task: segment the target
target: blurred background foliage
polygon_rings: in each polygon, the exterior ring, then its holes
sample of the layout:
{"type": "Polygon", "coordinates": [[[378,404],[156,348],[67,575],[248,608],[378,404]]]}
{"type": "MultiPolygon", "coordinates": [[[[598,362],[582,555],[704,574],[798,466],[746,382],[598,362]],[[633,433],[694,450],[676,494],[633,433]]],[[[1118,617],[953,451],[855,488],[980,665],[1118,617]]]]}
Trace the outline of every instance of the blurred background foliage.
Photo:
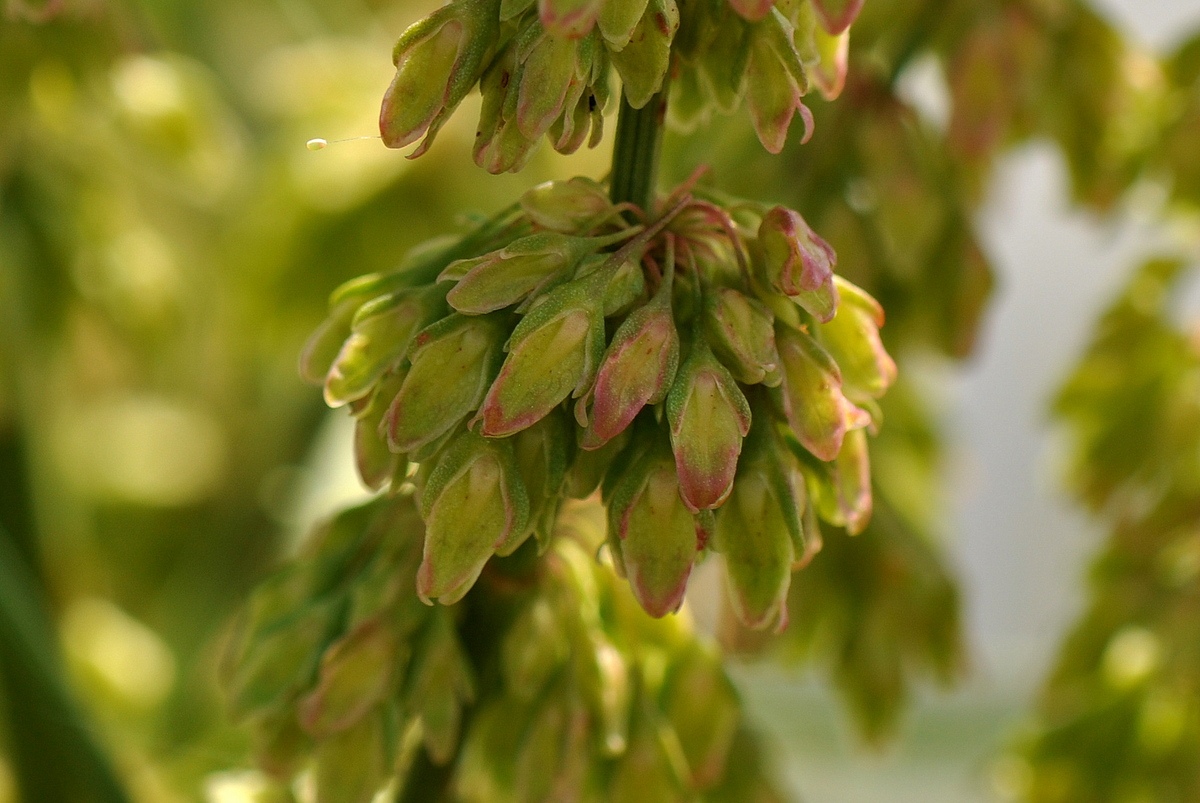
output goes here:
{"type": "MultiPolygon", "coordinates": [[[[310,153],[302,142],[372,133],[395,34],[434,5],[428,2],[299,0],[5,0],[0,25],[0,708],[4,713],[0,800],[238,801],[266,791],[263,779],[247,771],[247,736],[227,723],[213,677],[224,629],[252,586],[293,549],[315,517],[361,492],[330,477],[331,453],[345,446],[344,430],[296,375],[295,358],[334,286],[353,276],[394,266],[409,247],[508,204],[524,189],[550,177],[606,174],[609,143],[567,159],[543,147],[523,174],[488,177],[469,161],[473,110],[455,115],[429,154],[412,163],[368,140],[310,153]]],[[[831,104],[812,97],[816,136],[775,159],[762,153],[747,120],[724,117],[667,137],[664,184],[708,162],[717,188],[797,208],[839,253],[839,270],[877,296],[889,313],[884,336],[905,377],[884,402],[886,422],[876,445],[876,514],[869,529],[855,538],[827,530],[824,551],[793,582],[789,631],[773,640],[740,631],[705,598],[694,599],[698,618],[729,652],[815,665],[838,691],[864,736],[877,742],[892,732],[916,682],[960,678],[966,666],[958,587],[942,553],[942,448],[936,396],[921,367],[971,354],[993,277],[973,224],[999,154],[1023,140],[1050,139],[1063,150],[1076,203],[1106,213],[1142,186],[1156,186],[1193,259],[1200,202],[1200,37],[1160,60],[1136,47],[1085,3],[1069,0],[869,0],[854,30],[847,90],[831,104]],[[910,92],[912,75],[933,70],[941,93],[910,92]]],[[[1048,681],[1034,722],[1000,763],[1010,797],[1040,801],[1188,801],[1200,796],[1198,626],[1196,340],[1165,311],[1184,267],[1161,260],[1142,269],[1110,313],[1056,408],[1079,447],[1070,481],[1081,502],[1113,528],[1091,577],[1092,600],[1048,681]]]]}

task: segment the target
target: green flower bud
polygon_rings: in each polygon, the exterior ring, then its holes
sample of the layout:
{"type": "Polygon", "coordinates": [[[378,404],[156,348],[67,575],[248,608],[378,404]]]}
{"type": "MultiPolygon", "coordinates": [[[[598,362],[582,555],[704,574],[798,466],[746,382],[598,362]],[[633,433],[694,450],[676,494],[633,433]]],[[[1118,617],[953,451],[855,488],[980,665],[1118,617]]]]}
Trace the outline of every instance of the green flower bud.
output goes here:
{"type": "Polygon", "coordinates": [[[792,26],[774,7],[763,21],[754,26],[746,72],[747,99],[752,121],[759,139],[765,149],[776,154],[782,151],[792,119],[798,110],[804,122],[805,132],[801,142],[807,142],[812,132],[812,115],[801,100],[807,89],[807,78],[792,38],[792,26]]]}
{"type": "Polygon", "coordinates": [[[636,303],[644,298],[646,283],[640,257],[632,258],[623,260],[613,274],[604,291],[604,300],[603,313],[605,317],[612,317],[626,312],[636,303]]]}
{"type": "Polygon", "coordinates": [[[531,43],[518,43],[517,61],[521,68],[515,121],[522,135],[532,143],[548,131],[552,123],[563,113],[572,85],[590,74],[593,46],[591,38],[580,40],[564,38],[543,30],[532,24],[528,30],[537,32],[531,43]]]}
{"type": "Polygon", "coordinates": [[[592,225],[609,215],[613,206],[605,189],[595,181],[580,176],[566,181],[548,181],[523,193],[520,202],[522,209],[535,225],[558,232],[573,233],[592,225]]]}
{"type": "Polygon", "coordinates": [[[603,266],[588,275],[556,288],[534,306],[515,328],[507,346],[509,352],[497,378],[488,391],[476,419],[482,421],[481,434],[490,437],[502,437],[520,431],[539,420],[570,395],[580,396],[591,383],[603,355],[604,337],[603,295],[615,268],[603,266]]]}
{"type": "Polygon", "coordinates": [[[640,109],[661,89],[669,66],[672,42],[680,24],[680,15],[675,0],[649,0],[646,9],[628,42],[621,50],[611,53],[612,62],[621,78],[624,95],[633,108],[640,109]]]}
{"type": "Polygon", "coordinates": [[[820,321],[832,320],[837,307],[838,297],[833,270],[836,265],[836,254],[830,245],[814,232],[797,212],[777,205],[765,215],[758,230],[758,241],[761,248],[765,278],[772,287],[789,296],[820,321]]]}
{"type": "Polygon", "coordinates": [[[379,380],[367,404],[357,412],[354,439],[354,456],[359,475],[364,485],[373,490],[379,490],[396,475],[402,464],[408,465],[400,456],[389,449],[386,434],[386,414],[393,400],[399,392],[407,372],[402,369],[388,372],[379,380]]]}
{"type": "Polygon", "coordinates": [[[331,312],[310,337],[302,351],[299,363],[301,376],[307,381],[318,386],[324,385],[327,374],[351,331],[351,323],[360,307],[369,300],[385,295],[395,289],[404,280],[399,273],[385,274],[371,274],[355,278],[337,288],[331,295],[329,304],[331,312]]]}
{"type": "Polygon", "coordinates": [[[383,373],[398,364],[408,349],[413,334],[438,317],[443,311],[444,288],[425,287],[414,289],[401,289],[363,304],[356,312],[351,323],[351,333],[341,348],[326,377],[324,388],[325,402],[333,408],[366,396],[383,373]]]}
{"type": "Polygon", "coordinates": [[[478,407],[494,375],[500,358],[505,329],[503,319],[494,316],[472,317],[454,314],[426,328],[416,336],[410,356],[412,365],[387,414],[389,445],[396,452],[411,452],[444,436],[463,418],[478,407]]]}
{"type": "Polygon", "coordinates": [[[225,684],[232,714],[236,719],[263,712],[277,707],[310,682],[325,645],[335,636],[339,625],[340,600],[327,599],[321,602],[305,605],[265,632],[252,633],[228,675],[225,684]]]}
{"type": "Polygon", "coordinates": [[[830,461],[836,458],[842,447],[844,437],[848,431],[869,425],[869,414],[850,403],[842,392],[842,378],[838,366],[826,351],[809,334],[781,325],[776,327],[776,340],[783,367],[782,404],[792,430],[802,445],[821,460],[830,461]]]}
{"type": "Polygon", "coordinates": [[[596,449],[626,429],[640,410],[647,404],[658,404],[666,398],[678,368],[680,347],[671,306],[672,281],[669,273],[654,298],[627,318],[617,330],[603,358],[591,396],[593,400],[589,422],[580,444],[586,449],[596,449]]]}
{"type": "Polygon", "coordinates": [[[708,341],[716,355],[738,381],[748,384],[764,383],[770,386],[777,386],[781,380],[778,355],[775,344],[773,316],[764,304],[731,288],[719,288],[706,295],[706,331],[708,341]]]}
{"type": "Polygon", "coordinates": [[[257,765],[276,779],[286,779],[298,773],[311,753],[313,745],[311,739],[301,728],[296,720],[295,712],[290,706],[255,719],[252,724],[252,751],[257,765]]]}
{"type": "Polygon", "coordinates": [[[694,645],[672,663],[661,694],[663,711],[680,746],[690,772],[690,787],[698,791],[708,790],[721,781],[740,718],[740,708],[735,690],[716,658],[694,645]]]}
{"type": "Polygon", "coordinates": [[[587,35],[593,28],[600,10],[604,4],[603,0],[539,0],[538,5],[540,23],[551,35],[562,38],[577,39],[587,35]]]}
{"type": "Polygon", "coordinates": [[[517,44],[513,42],[495,59],[481,80],[480,89],[483,100],[473,151],[473,157],[477,165],[494,174],[519,169],[525,163],[534,143],[522,135],[515,123],[517,96],[515,81],[519,79],[517,60],[517,44]]]}
{"type": "Polygon", "coordinates": [[[713,100],[721,111],[728,114],[733,112],[740,106],[745,91],[747,68],[751,54],[752,27],[726,4],[720,3],[718,15],[711,23],[712,27],[698,53],[700,67],[705,77],[702,83],[709,88],[713,100]]]}
{"type": "Polygon", "coordinates": [[[609,502],[610,543],[619,551],[619,559],[634,595],[647,613],[656,618],[677,610],[682,604],[688,578],[697,552],[705,538],[696,518],[682,499],[674,461],[661,447],[652,449],[633,463],[618,482],[609,502]]]}
{"type": "Polygon", "coordinates": [[[730,493],[743,440],[749,430],[751,419],[749,404],[730,372],[716,359],[703,341],[696,341],[691,354],[680,369],[665,401],[682,498],[692,510],[704,510],[718,507],[730,493]]]}
{"type": "Polygon", "coordinates": [[[329,647],[322,657],[318,686],[299,702],[299,719],[305,730],[317,739],[327,738],[358,723],[391,691],[393,681],[402,669],[407,658],[407,646],[401,643],[396,632],[379,619],[371,619],[360,624],[329,647]]]}
{"type": "Polygon", "coordinates": [[[604,39],[612,50],[621,50],[630,42],[648,4],[648,0],[607,0],[602,4],[597,17],[597,24],[604,39]]]}
{"type": "Polygon", "coordinates": [[[728,501],[717,511],[714,548],[724,555],[729,583],[729,595],[733,610],[743,624],[754,629],[775,628],[781,631],[787,623],[786,602],[794,558],[793,543],[784,514],[786,501],[779,498],[771,476],[761,464],[746,467],[739,473],[728,501]]]}
{"type": "Polygon", "coordinates": [[[830,35],[824,29],[814,26],[812,31],[813,49],[815,58],[810,61],[806,58],[805,63],[814,84],[826,100],[834,100],[840,95],[844,87],[848,71],[849,31],[844,31],[838,35],[830,35]]]}
{"type": "Polygon", "coordinates": [[[864,0],[811,0],[823,27],[832,36],[840,35],[849,28],[861,10],[864,0]]]}
{"type": "Polygon", "coordinates": [[[884,312],[878,302],[864,291],[838,276],[837,285],[843,304],[832,321],[818,325],[815,330],[816,335],[840,367],[847,388],[859,394],[875,398],[881,396],[894,381],[897,373],[896,365],[883,346],[878,329],[884,322],[884,312]]]}
{"type": "Polygon", "coordinates": [[[313,767],[313,778],[316,803],[369,803],[383,784],[387,762],[385,751],[386,739],[382,713],[376,711],[360,720],[356,725],[317,743],[313,767]]]}
{"type": "Polygon", "coordinates": [[[495,0],[455,0],[408,28],[397,41],[393,54],[397,71],[384,97],[380,117],[380,130],[383,141],[388,147],[398,148],[409,144],[429,132],[413,158],[427,150],[440,127],[478,80],[499,32],[498,6],[495,0]]]}
{"type": "Polygon", "coordinates": [[[439,281],[457,279],[457,284],[447,293],[447,301],[460,313],[475,315],[490,312],[518,303],[554,275],[573,269],[583,257],[606,246],[628,238],[629,233],[623,232],[603,237],[580,237],[554,232],[542,232],[518,239],[501,249],[482,256],[455,262],[448,266],[439,277],[439,281]]]}
{"type": "Polygon", "coordinates": [[[417,594],[426,602],[435,598],[447,605],[460,600],[474,583],[488,559],[497,550],[515,548],[509,541],[526,533],[529,504],[510,441],[487,439],[468,431],[457,436],[437,462],[422,493],[421,511],[427,525],[423,557],[417,576],[417,594]]]}
{"type": "Polygon", "coordinates": [[[589,756],[586,754],[587,712],[570,692],[567,682],[559,682],[550,694],[540,699],[532,719],[521,736],[515,766],[515,800],[521,803],[539,803],[550,800],[578,800],[589,756]]]}
{"type": "Polygon", "coordinates": [[[458,746],[463,707],[475,699],[474,674],[463,649],[453,623],[452,614],[446,609],[439,609],[432,617],[416,648],[414,656],[414,667],[405,690],[406,709],[411,716],[420,717],[425,746],[434,762],[443,766],[453,758],[458,746]]]}

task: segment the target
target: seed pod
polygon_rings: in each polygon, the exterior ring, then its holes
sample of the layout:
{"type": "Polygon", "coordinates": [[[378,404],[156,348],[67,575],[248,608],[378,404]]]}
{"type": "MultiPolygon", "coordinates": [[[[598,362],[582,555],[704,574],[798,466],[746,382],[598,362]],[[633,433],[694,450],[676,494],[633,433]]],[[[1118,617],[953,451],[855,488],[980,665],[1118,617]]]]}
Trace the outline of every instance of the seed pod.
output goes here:
{"type": "Polygon", "coordinates": [[[331,408],[366,397],[384,372],[396,366],[407,351],[414,334],[444,312],[444,287],[402,288],[363,304],[356,312],[351,322],[351,333],[342,346],[327,375],[324,386],[325,401],[331,408]]]}
{"type": "Polygon", "coordinates": [[[764,216],[758,231],[758,240],[763,258],[762,262],[767,282],[777,290],[789,296],[820,321],[830,321],[834,315],[839,301],[833,273],[836,262],[836,255],[831,246],[816,234],[797,212],[777,205],[764,216]]]}
{"type": "Polygon", "coordinates": [[[851,283],[838,277],[836,283],[843,302],[836,317],[832,321],[816,326],[815,334],[840,367],[847,388],[859,394],[874,398],[880,397],[895,380],[897,372],[896,365],[884,348],[879,333],[879,328],[884,322],[884,310],[874,298],[851,283]]]}
{"type": "Polygon", "coordinates": [[[696,340],[692,352],[679,371],[669,393],[666,406],[682,498],[692,510],[716,509],[725,499],[731,490],[743,439],[750,429],[751,413],[748,402],[731,374],[712,354],[703,340],[696,340]]]}
{"type": "Polygon", "coordinates": [[[488,53],[494,46],[499,30],[496,0],[454,0],[408,28],[397,41],[393,54],[397,71],[384,97],[380,115],[380,132],[385,145],[394,148],[402,147],[429,133],[413,158],[427,151],[440,127],[479,79],[488,53]]]}
{"type": "Polygon", "coordinates": [[[674,462],[661,446],[652,448],[629,468],[618,483],[609,503],[610,543],[619,549],[620,561],[635,597],[649,615],[656,618],[677,610],[682,603],[687,582],[697,552],[702,540],[696,518],[682,499],[674,462]]]}
{"type": "Polygon", "coordinates": [[[869,425],[869,415],[850,403],[842,392],[842,378],[838,366],[824,349],[808,334],[780,324],[776,329],[776,340],[783,368],[783,382],[780,389],[783,408],[793,432],[803,446],[821,460],[830,461],[836,458],[842,447],[844,437],[848,431],[869,425]]]}
{"type": "Polygon", "coordinates": [[[467,430],[456,437],[437,462],[422,493],[421,510],[426,526],[423,559],[417,575],[417,593],[426,603],[435,598],[447,606],[461,599],[474,583],[486,562],[496,550],[524,531],[528,520],[529,504],[510,441],[486,439],[467,430]]]}
{"type": "Polygon", "coordinates": [[[772,313],[761,303],[731,288],[717,288],[706,295],[706,339],[716,355],[738,381],[748,384],[764,383],[776,387],[782,379],[776,347],[772,313]]]}
{"type": "Polygon", "coordinates": [[[502,318],[492,316],[472,317],[454,314],[426,328],[417,335],[410,353],[411,367],[387,414],[389,446],[396,452],[411,452],[445,435],[466,415],[477,408],[495,373],[500,357],[505,328],[502,318]]]}

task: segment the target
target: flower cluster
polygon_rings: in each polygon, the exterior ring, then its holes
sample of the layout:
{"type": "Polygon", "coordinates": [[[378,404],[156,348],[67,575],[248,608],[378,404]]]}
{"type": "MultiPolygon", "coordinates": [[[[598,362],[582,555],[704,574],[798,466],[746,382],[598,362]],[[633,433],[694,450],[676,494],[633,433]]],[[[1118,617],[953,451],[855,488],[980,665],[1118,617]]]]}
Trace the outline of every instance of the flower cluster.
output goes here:
{"type": "Polygon", "coordinates": [[[517,205],[450,246],[417,250],[404,270],[355,280],[334,292],[331,316],[314,335],[302,359],[305,376],[322,383],[330,405],[349,405],[357,418],[356,451],[363,480],[373,488],[415,486],[426,535],[415,587],[422,600],[452,604],[467,593],[492,555],[510,555],[530,537],[545,551],[562,501],[600,492],[608,513],[608,552],[642,606],[654,617],[679,609],[693,564],[711,549],[724,555],[734,610],[749,627],[783,627],[791,572],[819,548],[818,518],[855,532],[864,526],[872,508],[866,430],[879,422],[877,399],[893,381],[896,368],[880,342],[881,308],[868,294],[834,274],[835,254],[795,211],[718,198],[685,183],[650,212],[610,201],[601,185],[579,178],[532,188],[517,205]]]}
{"type": "Polygon", "coordinates": [[[531,569],[517,562],[471,593],[476,605],[429,608],[410,593],[421,555],[422,525],[413,496],[403,492],[339,514],[308,544],[308,553],[264,583],[253,595],[224,656],[223,681],[235,715],[253,724],[261,765],[283,781],[309,768],[318,803],[369,803],[381,788],[391,788],[392,799],[433,800],[422,766],[453,767],[456,799],[469,802],[574,800],[657,801],[703,797],[711,801],[760,799],[766,782],[747,753],[739,702],[715,655],[693,638],[685,619],[654,621],[643,614],[608,566],[592,559],[604,529],[581,508],[564,515],[551,551],[531,569]]]}
{"type": "Polygon", "coordinates": [[[476,163],[494,173],[520,170],[543,134],[561,153],[572,153],[586,141],[593,147],[602,137],[603,114],[610,98],[611,71],[618,73],[625,98],[634,109],[644,107],[672,75],[679,87],[672,117],[688,126],[715,108],[731,113],[745,100],[762,145],[774,154],[782,150],[793,115],[801,114],[808,135],[812,118],[801,99],[812,83],[830,98],[839,92],[844,79],[849,27],[862,1],[808,0],[775,4],[774,0],[731,0],[727,3],[662,0],[452,0],[402,33],[393,52],[397,72],[384,98],[379,120],[384,144],[399,148],[424,138],[412,157],[423,154],[452,112],[477,84],[484,98],[473,152],[476,163]]]}

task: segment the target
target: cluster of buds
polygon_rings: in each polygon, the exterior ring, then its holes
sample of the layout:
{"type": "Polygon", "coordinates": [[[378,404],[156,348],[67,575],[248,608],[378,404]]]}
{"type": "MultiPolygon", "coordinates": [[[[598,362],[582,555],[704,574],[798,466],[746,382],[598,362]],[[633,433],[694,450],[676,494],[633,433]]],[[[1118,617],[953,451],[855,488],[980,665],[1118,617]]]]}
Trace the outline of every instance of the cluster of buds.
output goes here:
{"type": "Polygon", "coordinates": [[[839,92],[844,79],[849,27],[862,1],[802,0],[775,5],[774,0],[737,0],[679,5],[673,0],[453,0],[402,33],[392,55],[397,71],[381,105],[380,128],[383,141],[390,147],[403,147],[424,138],[412,157],[423,154],[455,108],[477,84],[484,99],[473,152],[476,163],[493,173],[520,170],[543,135],[562,153],[572,153],[586,141],[592,147],[601,140],[604,110],[610,99],[611,71],[618,74],[624,96],[633,108],[643,108],[671,76],[678,76],[679,94],[672,117],[688,125],[714,108],[731,113],[745,100],[761,142],[772,153],[781,151],[794,115],[801,114],[808,137],[812,118],[801,99],[812,83],[830,98],[839,92]]]}
{"type": "Polygon", "coordinates": [[[768,782],[755,766],[740,766],[751,736],[743,727],[738,699],[716,656],[696,641],[685,619],[653,620],[644,614],[608,565],[593,559],[604,529],[584,508],[565,514],[553,545],[533,571],[518,564],[475,589],[476,605],[428,608],[410,593],[421,554],[422,524],[413,495],[404,493],[343,512],[323,528],[304,555],[256,589],[223,656],[223,683],[235,713],[254,725],[261,764],[283,782],[309,771],[317,803],[368,803],[384,788],[400,799],[441,800],[440,791],[418,770],[418,754],[432,766],[452,766],[456,798],[465,801],[603,799],[634,802],[691,799],[699,793],[710,801],[759,799],[768,782]],[[738,772],[725,772],[736,759],[738,772]]]}
{"type": "Polygon", "coordinates": [[[415,586],[420,599],[450,604],[465,596],[492,555],[508,556],[530,538],[546,551],[562,501],[600,493],[608,514],[607,552],[645,610],[656,618],[679,608],[693,564],[711,549],[724,555],[733,607],[744,623],[754,628],[784,627],[790,574],[819,548],[818,518],[856,533],[865,526],[872,506],[866,432],[880,422],[877,401],[895,378],[895,366],[880,342],[881,308],[868,294],[833,273],[836,255],[794,210],[720,200],[689,182],[647,210],[610,202],[602,186],[587,179],[542,184],[525,194],[520,203],[448,248],[419,249],[404,270],[355,280],[333,294],[332,313],[305,350],[302,371],[323,386],[330,405],[348,405],[357,418],[356,447],[362,479],[373,488],[415,489],[426,534],[415,586]]]}

